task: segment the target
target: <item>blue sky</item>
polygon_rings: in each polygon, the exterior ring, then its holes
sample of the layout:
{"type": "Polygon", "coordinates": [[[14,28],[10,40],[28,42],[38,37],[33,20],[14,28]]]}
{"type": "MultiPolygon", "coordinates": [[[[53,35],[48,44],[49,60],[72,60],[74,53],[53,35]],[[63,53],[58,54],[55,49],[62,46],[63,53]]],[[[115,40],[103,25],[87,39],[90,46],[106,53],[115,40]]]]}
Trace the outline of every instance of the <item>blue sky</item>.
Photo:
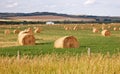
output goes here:
{"type": "Polygon", "coordinates": [[[52,12],[63,13],[67,14],[82,15],[92,15],[107,16],[120,16],[120,0],[0,0],[0,12],[23,12],[27,13],[32,12],[52,12]]]}

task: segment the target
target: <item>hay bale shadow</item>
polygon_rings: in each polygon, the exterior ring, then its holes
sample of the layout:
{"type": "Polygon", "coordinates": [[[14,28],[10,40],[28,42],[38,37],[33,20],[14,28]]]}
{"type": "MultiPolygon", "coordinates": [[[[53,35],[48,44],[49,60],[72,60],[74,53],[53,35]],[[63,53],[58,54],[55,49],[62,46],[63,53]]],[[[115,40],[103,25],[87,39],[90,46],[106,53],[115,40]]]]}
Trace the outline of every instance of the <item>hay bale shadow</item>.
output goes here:
{"type": "Polygon", "coordinates": [[[52,42],[48,42],[44,43],[35,43],[35,45],[41,45],[52,44],[52,42]]]}

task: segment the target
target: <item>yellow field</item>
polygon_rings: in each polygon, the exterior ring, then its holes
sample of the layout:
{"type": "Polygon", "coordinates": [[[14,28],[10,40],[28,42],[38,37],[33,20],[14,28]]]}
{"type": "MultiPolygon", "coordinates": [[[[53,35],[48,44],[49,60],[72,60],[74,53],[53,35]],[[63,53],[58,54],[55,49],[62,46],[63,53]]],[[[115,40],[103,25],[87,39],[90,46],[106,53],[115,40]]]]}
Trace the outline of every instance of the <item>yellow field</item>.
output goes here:
{"type": "Polygon", "coordinates": [[[51,54],[53,55],[46,55],[32,58],[25,56],[21,58],[17,57],[18,58],[14,57],[9,58],[11,57],[0,57],[0,74],[119,74],[120,72],[120,54],[118,55],[109,56],[109,55],[104,56],[100,54],[98,54],[90,56],[84,55],[79,56],[75,55],[77,56],[73,56],[63,55],[59,56],[55,54],[51,54]]]}

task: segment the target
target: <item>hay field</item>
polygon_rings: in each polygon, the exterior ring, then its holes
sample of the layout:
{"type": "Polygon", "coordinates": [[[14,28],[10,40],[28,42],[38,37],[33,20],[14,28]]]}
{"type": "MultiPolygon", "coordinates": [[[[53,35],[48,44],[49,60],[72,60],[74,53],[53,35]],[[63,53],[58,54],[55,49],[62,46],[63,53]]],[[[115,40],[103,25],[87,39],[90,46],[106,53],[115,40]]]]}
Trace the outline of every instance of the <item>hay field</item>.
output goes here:
{"type": "Polygon", "coordinates": [[[62,16],[49,15],[46,15],[42,16],[24,16],[12,17],[8,17],[9,20],[14,21],[12,20],[17,21],[46,21],[44,22],[49,21],[62,21],[66,20],[73,21],[95,21],[95,19],[89,18],[75,18],[62,16]]]}
{"type": "Polygon", "coordinates": [[[108,51],[111,55],[112,54],[116,53],[120,51],[120,30],[116,31],[113,30],[114,27],[120,27],[120,25],[119,23],[115,23],[113,24],[79,24],[65,24],[47,25],[39,25],[41,24],[33,25],[0,25],[0,55],[3,56],[15,56],[18,50],[19,52],[20,50],[21,55],[33,55],[50,54],[54,53],[61,54],[65,54],[63,53],[72,54],[77,54],[86,53],[87,49],[90,48],[92,53],[99,53],[106,54],[108,51]],[[36,41],[35,40],[36,45],[30,46],[20,46],[17,41],[18,35],[19,34],[14,34],[13,31],[15,29],[23,30],[27,28],[30,27],[33,29],[35,27],[41,27],[42,31],[40,33],[36,33],[34,34],[36,41]],[[77,38],[80,45],[80,47],[78,48],[73,48],[69,49],[65,48],[61,49],[55,49],[54,46],[54,41],[61,37],[66,36],[71,36],[71,35],[75,36],[77,38]],[[107,36],[107,37],[101,35],[102,28],[103,26],[108,29],[111,32],[111,36],[107,36]],[[99,32],[95,33],[92,32],[92,28],[95,27],[99,29],[99,32]],[[68,27],[72,29],[75,27],[73,26],[77,26],[77,29],[75,30],[65,30],[65,27],[68,27]],[[5,30],[8,29],[12,32],[9,34],[4,34],[4,30],[5,30]],[[109,29],[108,28],[110,25],[111,27],[109,29]]]}
{"type": "Polygon", "coordinates": [[[116,23],[112,24],[69,24],[63,25],[59,24],[53,25],[39,25],[41,24],[35,25],[0,25],[0,74],[119,74],[120,72],[120,30],[114,31],[113,28],[116,27],[120,27],[120,23],[116,23]],[[32,28],[39,27],[42,29],[40,33],[34,33],[35,39],[36,39],[35,44],[35,45],[26,46],[22,46],[18,44],[17,40],[18,36],[19,35],[12,32],[16,29],[23,30],[29,27],[30,27],[32,28]],[[58,48],[54,48],[54,41],[61,37],[66,36],[71,36],[71,35],[75,36],[78,40],[80,47],[78,48],[62,48],[64,49],[58,48]],[[101,34],[102,28],[103,26],[109,30],[111,34],[111,35],[106,37],[102,35],[101,34]],[[100,30],[94,34],[92,30],[93,28],[94,27],[100,30]],[[10,29],[10,34],[4,34],[5,29],[10,29]],[[88,49],[89,47],[91,50],[91,55],[88,55],[87,51],[88,49]],[[74,26],[75,28],[77,25],[77,28],[73,30],[74,26]],[[65,29],[67,26],[67,30],[65,29]]]}

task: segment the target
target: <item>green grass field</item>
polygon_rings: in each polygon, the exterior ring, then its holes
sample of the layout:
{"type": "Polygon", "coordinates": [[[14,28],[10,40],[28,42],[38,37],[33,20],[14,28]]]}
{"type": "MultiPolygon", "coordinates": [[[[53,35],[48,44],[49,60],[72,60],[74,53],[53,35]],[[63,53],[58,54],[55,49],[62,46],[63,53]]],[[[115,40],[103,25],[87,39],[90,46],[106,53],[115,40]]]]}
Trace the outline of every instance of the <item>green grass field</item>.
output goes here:
{"type": "MultiPolygon", "coordinates": [[[[17,42],[17,34],[13,34],[12,32],[15,28],[19,27],[17,26],[10,25],[6,26],[2,25],[0,27],[0,56],[15,56],[17,55],[17,51],[19,51],[21,56],[23,55],[27,55],[34,56],[48,54],[66,54],[66,53],[70,55],[80,55],[82,53],[87,53],[87,49],[90,48],[92,53],[100,53],[105,54],[109,52],[111,54],[119,53],[120,51],[120,31],[113,31],[111,28],[111,36],[109,37],[105,37],[101,35],[101,28],[99,33],[93,33],[92,30],[92,26],[88,25],[80,25],[80,24],[77,26],[81,27],[81,26],[85,28],[86,29],[72,30],[64,30],[63,25],[52,25],[54,26],[46,25],[41,25],[40,26],[42,29],[41,33],[35,34],[34,33],[36,40],[36,45],[30,46],[20,46],[17,42]],[[65,49],[67,48],[61,49],[56,49],[53,47],[54,43],[55,40],[63,36],[69,36],[71,35],[75,36],[78,40],[80,44],[80,47],[78,48],[73,48],[65,49]],[[4,34],[4,30],[10,27],[11,27],[10,30],[11,30],[11,34],[7,35],[4,34]]],[[[38,26],[40,25],[27,25],[25,26],[18,26],[20,27],[20,30],[24,30],[25,28],[38,26]]],[[[102,25],[98,24],[97,27],[99,27],[102,25]]],[[[117,27],[120,27],[120,25],[117,25],[117,27]]],[[[72,26],[74,25],[70,25],[68,26],[72,26]]],[[[113,25],[112,27],[114,27],[113,25]]]]}

